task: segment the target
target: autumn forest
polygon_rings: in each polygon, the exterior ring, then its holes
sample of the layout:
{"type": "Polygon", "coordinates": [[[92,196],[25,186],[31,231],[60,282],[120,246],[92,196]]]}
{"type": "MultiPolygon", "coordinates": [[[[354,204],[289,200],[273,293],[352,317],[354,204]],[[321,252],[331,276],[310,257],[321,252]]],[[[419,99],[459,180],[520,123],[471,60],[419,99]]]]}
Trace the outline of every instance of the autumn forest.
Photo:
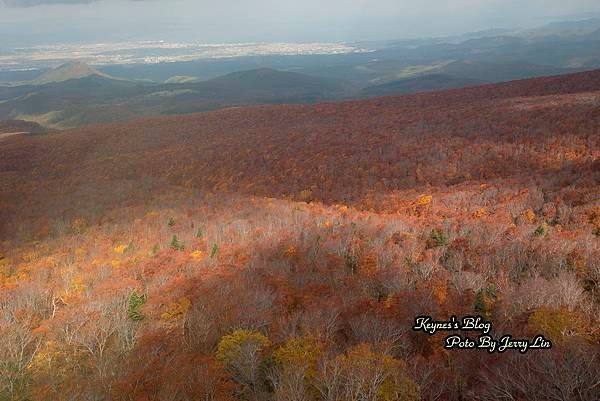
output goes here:
{"type": "Polygon", "coordinates": [[[0,138],[0,401],[46,400],[193,401],[442,401],[592,401],[600,399],[600,70],[428,93],[311,105],[272,105],[239,107],[186,115],[154,117],[43,134],[23,134],[0,138]],[[532,338],[538,334],[552,342],[552,349],[497,352],[444,348],[446,331],[430,335],[412,329],[417,315],[443,320],[454,316],[479,316],[491,322],[493,337],[532,338]]]}

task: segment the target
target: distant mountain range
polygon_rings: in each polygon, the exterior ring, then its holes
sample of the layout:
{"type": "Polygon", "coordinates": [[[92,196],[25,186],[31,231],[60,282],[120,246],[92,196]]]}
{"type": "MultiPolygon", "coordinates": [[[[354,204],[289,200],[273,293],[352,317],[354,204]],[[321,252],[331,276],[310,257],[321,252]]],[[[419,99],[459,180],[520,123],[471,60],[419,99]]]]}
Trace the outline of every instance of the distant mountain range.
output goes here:
{"type": "Polygon", "coordinates": [[[452,89],[539,76],[559,75],[572,71],[568,69],[546,67],[517,62],[492,64],[474,61],[455,61],[413,71],[399,78],[362,87],[350,81],[265,68],[236,72],[201,82],[190,78],[173,80],[169,83],[142,82],[114,78],[82,63],[70,63],[47,73],[28,84],[8,87],[0,87],[0,120],[25,120],[34,122],[48,129],[60,129],[76,127],[88,124],[122,121],[144,116],[190,113],[244,105],[311,103],[452,89]]]}
{"type": "Polygon", "coordinates": [[[21,119],[33,121],[50,128],[69,128],[91,123],[121,121],[136,117],[148,115],[175,114],[212,110],[226,107],[255,104],[306,103],[347,98],[354,96],[359,92],[356,87],[346,82],[290,72],[283,72],[265,68],[234,73],[206,81],[163,84],[117,80],[79,63],[66,65],[44,75],[43,79],[27,85],[0,88],[0,119],[21,119]]]}
{"type": "Polygon", "coordinates": [[[566,74],[570,73],[572,69],[549,67],[529,64],[525,62],[514,62],[492,63],[464,60],[441,65],[416,74],[406,78],[390,81],[383,84],[369,86],[363,89],[360,93],[366,96],[381,96],[459,88],[479,85],[487,83],[494,83],[538,77],[566,74]]]}
{"type": "MultiPolygon", "coordinates": [[[[551,69],[566,69],[571,72],[600,68],[600,19],[588,19],[579,21],[559,21],[534,29],[511,30],[507,29],[491,29],[449,37],[352,43],[350,47],[371,50],[367,52],[331,54],[246,56],[148,64],[103,65],[95,67],[99,73],[122,79],[173,83],[185,81],[206,80],[238,71],[268,68],[350,81],[361,87],[380,84],[417,75],[424,71],[453,62],[465,62],[482,63],[488,66],[495,64],[515,66],[508,79],[523,79],[533,76],[526,72],[519,75],[520,65],[551,69]]],[[[46,67],[40,70],[0,71],[0,82],[15,84],[35,80],[49,71],[46,67]]],[[[492,76],[488,81],[497,82],[506,78],[492,76]]],[[[83,72],[86,76],[90,72],[83,67],[83,72]]]]}
{"type": "Polygon", "coordinates": [[[588,19],[571,21],[555,21],[538,28],[522,31],[515,33],[525,36],[535,37],[546,36],[577,36],[582,35],[584,36],[589,35],[594,36],[598,31],[600,27],[600,18],[592,18],[588,19]]]}
{"type": "MultiPolygon", "coordinates": [[[[116,65],[104,66],[100,70],[115,77],[164,81],[174,76],[196,77],[203,80],[232,72],[266,67],[349,81],[362,88],[422,74],[449,63],[471,63],[470,72],[477,72],[478,77],[467,77],[493,82],[583,71],[600,67],[600,18],[578,21],[567,21],[552,23],[536,29],[518,30],[494,29],[461,35],[455,37],[379,42],[356,43],[357,47],[372,49],[372,52],[328,55],[292,56],[262,56],[193,61],[187,62],[120,66],[116,65]],[[491,72],[484,77],[485,71],[491,68],[491,72]],[[499,75],[494,75],[494,70],[498,71],[499,75]],[[474,71],[474,66],[478,66],[478,70],[474,71]]],[[[434,72],[455,75],[447,71],[439,70],[434,72]]]]}
{"type": "Polygon", "coordinates": [[[157,64],[90,66],[78,61],[66,63],[55,69],[42,71],[0,72],[0,80],[12,80],[11,86],[0,86],[0,119],[19,119],[33,121],[46,127],[59,129],[80,126],[85,124],[121,121],[142,116],[189,113],[235,106],[261,104],[309,103],[450,89],[537,77],[567,74],[600,68],[600,18],[582,21],[558,22],[533,30],[512,31],[496,29],[467,34],[456,37],[382,42],[364,45],[375,49],[371,52],[328,55],[285,56],[256,56],[157,64]]]}

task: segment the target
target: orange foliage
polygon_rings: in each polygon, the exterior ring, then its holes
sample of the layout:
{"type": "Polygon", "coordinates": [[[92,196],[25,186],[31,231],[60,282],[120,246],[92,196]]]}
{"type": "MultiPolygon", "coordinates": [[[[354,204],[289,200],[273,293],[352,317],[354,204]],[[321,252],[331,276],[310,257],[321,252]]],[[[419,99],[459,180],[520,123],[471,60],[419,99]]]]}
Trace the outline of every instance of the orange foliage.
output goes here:
{"type": "MultiPolygon", "coordinates": [[[[440,318],[481,313],[492,319],[496,329],[519,335],[544,333],[557,342],[551,353],[543,353],[544,368],[563,373],[565,355],[578,355],[578,370],[563,375],[572,392],[582,391],[588,369],[596,357],[600,273],[596,231],[600,226],[598,203],[600,109],[592,102],[580,102],[582,96],[599,96],[600,71],[569,76],[517,82],[453,91],[312,106],[260,106],[78,129],[44,136],[25,136],[0,141],[0,335],[0,381],[17,371],[28,390],[23,399],[198,400],[271,399],[298,385],[307,400],[324,391],[364,390],[351,379],[386,377],[375,389],[379,399],[460,399],[496,389],[481,376],[497,365],[496,377],[525,378],[538,385],[546,380],[527,354],[512,365],[500,356],[443,350],[440,336],[422,336],[409,330],[416,315],[428,314],[440,318]],[[347,389],[340,389],[333,378],[342,371],[347,389]],[[283,374],[277,370],[288,363],[294,366],[283,374]],[[175,235],[182,247],[170,246],[175,235]],[[543,235],[531,235],[538,225],[543,235]],[[306,354],[310,364],[298,362],[306,354]]],[[[546,399],[536,393],[524,393],[514,399],[546,399]]],[[[538,389],[529,382],[526,391],[538,389]]]]}

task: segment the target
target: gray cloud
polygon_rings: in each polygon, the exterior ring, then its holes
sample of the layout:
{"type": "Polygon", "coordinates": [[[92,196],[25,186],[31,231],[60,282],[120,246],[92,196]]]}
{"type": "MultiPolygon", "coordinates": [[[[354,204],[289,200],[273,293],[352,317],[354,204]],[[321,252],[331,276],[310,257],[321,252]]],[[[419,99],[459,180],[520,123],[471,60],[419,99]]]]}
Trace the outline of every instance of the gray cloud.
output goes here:
{"type": "Polygon", "coordinates": [[[513,28],[542,25],[556,17],[570,15],[572,19],[590,12],[600,15],[600,0],[443,0],[218,0],[146,0],[0,0],[6,6],[0,9],[0,48],[30,44],[127,40],[165,40],[215,42],[286,41],[347,41],[447,35],[495,27],[513,28]]]}
{"type": "Polygon", "coordinates": [[[65,4],[84,4],[91,3],[97,0],[0,0],[0,4],[3,4],[8,7],[21,7],[25,8],[28,7],[32,7],[42,5],[65,4]]]}

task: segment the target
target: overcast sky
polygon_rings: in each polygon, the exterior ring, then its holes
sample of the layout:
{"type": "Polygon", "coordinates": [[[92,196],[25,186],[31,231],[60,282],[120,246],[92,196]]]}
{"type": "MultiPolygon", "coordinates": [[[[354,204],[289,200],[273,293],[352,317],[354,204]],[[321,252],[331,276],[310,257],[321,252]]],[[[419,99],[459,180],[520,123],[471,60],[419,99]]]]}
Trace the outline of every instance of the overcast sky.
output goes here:
{"type": "Polygon", "coordinates": [[[600,0],[351,0],[150,0],[140,1],[118,0],[0,0],[0,49],[14,46],[60,42],[88,42],[150,39],[213,42],[289,41],[299,42],[316,41],[350,41],[447,35],[491,28],[508,28],[537,26],[562,17],[574,19],[600,15],[600,0]]]}

